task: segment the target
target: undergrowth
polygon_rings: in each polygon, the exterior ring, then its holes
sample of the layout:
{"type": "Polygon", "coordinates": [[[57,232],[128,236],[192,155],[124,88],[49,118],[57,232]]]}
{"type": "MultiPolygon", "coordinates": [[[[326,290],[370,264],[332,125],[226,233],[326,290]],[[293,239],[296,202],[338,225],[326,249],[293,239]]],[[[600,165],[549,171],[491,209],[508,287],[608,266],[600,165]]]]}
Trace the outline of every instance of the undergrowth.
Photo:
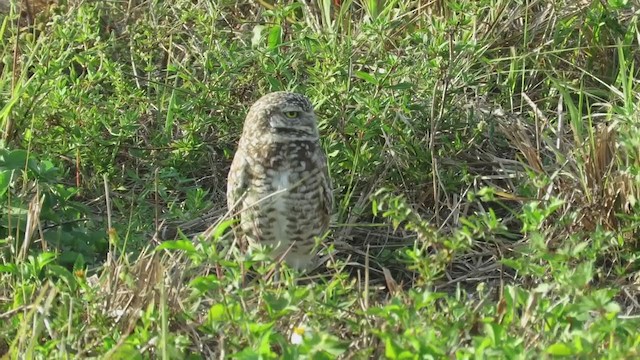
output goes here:
{"type": "Polygon", "coordinates": [[[538,358],[561,356],[584,358],[638,358],[640,297],[638,247],[640,171],[639,8],[633,1],[578,2],[559,0],[520,2],[502,0],[438,1],[199,2],[104,2],[70,1],[52,5],[37,1],[29,7],[0,0],[0,123],[3,137],[0,152],[0,321],[0,353],[6,358],[391,358],[538,358]],[[242,254],[231,243],[225,200],[226,176],[248,106],[266,92],[288,90],[306,94],[316,106],[323,145],[328,155],[337,204],[329,236],[322,244],[323,265],[311,274],[298,275],[260,253],[242,254]]]}

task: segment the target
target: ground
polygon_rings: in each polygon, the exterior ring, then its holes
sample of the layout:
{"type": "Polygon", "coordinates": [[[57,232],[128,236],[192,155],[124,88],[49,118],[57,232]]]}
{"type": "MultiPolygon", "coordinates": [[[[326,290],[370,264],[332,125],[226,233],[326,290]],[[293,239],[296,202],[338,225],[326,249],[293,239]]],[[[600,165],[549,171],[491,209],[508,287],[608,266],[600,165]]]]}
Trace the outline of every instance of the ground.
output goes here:
{"type": "Polygon", "coordinates": [[[628,1],[584,2],[550,0],[524,3],[499,0],[457,1],[208,2],[179,0],[172,2],[93,2],[81,1],[0,3],[0,116],[2,135],[0,154],[0,198],[4,204],[0,218],[0,321],[0,352],[7,358],[117,357],[148,358],[539,358],[563,356],[582,358],[638,358],[640,295],[638,252],[640,148],[640,101],[638,5],[628,1]],[[265,93],[280,90],[303,92],[314,103],[335,189],[335,212],[329,234],[319,244],[324,265],[304,276],[284,268],[274,280],[278,264],[258,253],[242,254],[232,243],[225,203],[226,177],[248,106],[265,93]]]}

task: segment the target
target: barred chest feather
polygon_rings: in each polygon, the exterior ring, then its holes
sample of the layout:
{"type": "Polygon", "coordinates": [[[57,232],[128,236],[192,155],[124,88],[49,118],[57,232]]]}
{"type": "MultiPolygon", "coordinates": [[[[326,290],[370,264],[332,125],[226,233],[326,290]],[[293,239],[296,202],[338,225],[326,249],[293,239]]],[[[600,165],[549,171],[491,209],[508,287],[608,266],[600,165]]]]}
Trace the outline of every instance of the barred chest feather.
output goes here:
{"type": "Polygon", "coordinates": [[[258,157],[249,160],[252,166],[251,187],[253,191],[247,196],[245,205],[250,205],[251,220],[245,223],[247,233],[252,241],[276,247],[274,255],[279,256],[295,242],[289,251],[288,262],[308,263],[311,249],[314,245],[316,236],[321,236],[326,229],[326,219],[318,215],[325,200],[325,178],[322,172],[324,158],[320,145],[307,142],[293,142],[284,144],[273,144],[267,149],[263,148],[258,157]],[[259,164],[269,164],[264,166],[259,164]]]}
{"type": "Polygon", "coordinates": [[[290,222],[287,215],[289,213],[290,205],[287,200],[291,197],[285,195],[285,192],[290,191],[290,183],[291,171],[285,168],[280,171],[273,174],[272,179],[272,189],[275,194],[273,200],[273,207],[275,220],[272,225],[274,233],[276,239],[282,239],[282,241],[290,238],[290,237],[286,230],[290,222]]]}

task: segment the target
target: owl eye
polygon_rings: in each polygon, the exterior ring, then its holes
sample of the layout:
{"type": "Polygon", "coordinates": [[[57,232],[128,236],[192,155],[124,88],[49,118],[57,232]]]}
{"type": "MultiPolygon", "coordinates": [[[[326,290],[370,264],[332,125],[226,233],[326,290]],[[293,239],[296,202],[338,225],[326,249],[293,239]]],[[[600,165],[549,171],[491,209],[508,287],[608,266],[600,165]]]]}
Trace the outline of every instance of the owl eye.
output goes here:
{"type": "Polygon", "coordinates": [[[284,112],[285,117],[290,118],[297,118],[299,114],[299,112],[295,111],[288,111],[284,112]]]}

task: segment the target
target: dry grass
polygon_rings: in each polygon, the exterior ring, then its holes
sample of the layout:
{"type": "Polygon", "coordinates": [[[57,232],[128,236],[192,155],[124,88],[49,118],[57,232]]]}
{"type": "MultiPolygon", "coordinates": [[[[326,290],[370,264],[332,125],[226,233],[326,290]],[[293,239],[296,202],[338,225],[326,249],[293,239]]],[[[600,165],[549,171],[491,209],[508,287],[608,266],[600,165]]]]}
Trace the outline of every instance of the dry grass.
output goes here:
{"type": "MultiPolygon", "coordinates": [[[[516,357],[560,354],[590,357],[606,354],[633,357],[632,322],[640,311],[640,281],[637,274],[638,152],[633,146],[633,119],[637,119],[637,54],[627,54],[637,44],[633,5],[613,13],[610,6],[593,2],[537,1],[523,3],[488,1],[466,2],[458,11],[445,1],[413,1],[375,9],[371,2],[343,1],[341,7],[308,1],[288,12],[264,0],[253,4],[203,2],[102,4],[72,3],[61,27],[58,18],[42,27],[36,49],[72,48],[70,53],[51,60],[20,46],[0,47],[15,62],[0,65],[1,81],[42,76],[40,62],[54,69],[58,60],[64,77],[48,71],[36,93],[18,97],[3,125],[33,130],[5,138],[11,146],[27,148],[33,156],[48,156],[62,167],[58,182],[32,170],[11,184],[5,204],[26,207],[24,216],[2,228],[9,231],[1,255],[0,320],[13,324],[0,335],[0,354],[46,356],[72,350],[75,357],[149,356],[175,358],[190,353],[210,358],[265,356],[295,358],[305,346],[321,348],[307,356],[366,358],[393,357],[394,351],[438,357],[490,356],[516,357]],[[241,254],[223,228],[228,225],[224,198],[225,176],[246,105],[267,89],[302,85],[319,103],[325,145],[330,153],[339,207],[321,251],[323,265],[308,275],[295,276],[285,270],[277,281],[273,278],[281,264],[266,261],[260,254],[241,254]],[[57,264],[38,254],[59,250],[60,255],[75,248],[47,234],[55,226],[62,235],[75,224],[109,228],[107,258],[94,263],[57,264]],[[84,21],[100,19],[100,30],[91,32],[72,15],[82,8],[84,21]],[[71,212],[68,199],[79,200],[93,212],[83,217],[71,212]],[[292,346],[290,338],[308,326],[307,345],[292,346]],[[65,136],[53,135],[61,127],[82,145],[64,148],[65,136]],[[80,192],[62,200],[56,196],[73,182],[80,192]],[[602,26],[602,18],[630,31],[623,37],[614,26],[602,26]],[[56,224],[55,212],[72,214],[70,221],[56,224]],[[54,87],[74,76],[77,83],[54,87]],[[62,41],[55,35],[74,28],[62,41]],[[32,96],[40,100],[26,104],[21,99],[32,96]],[[119,116],[99,117],[111,111],[119,116]]],[[[0,90],[0,105],[14,96],[15,84],[0,90]]],[[[25,1],[30,20],[41,4],[25,1]]],[[[30,28],[24,27],[7,37],[16,40],[30,28]]]]}

